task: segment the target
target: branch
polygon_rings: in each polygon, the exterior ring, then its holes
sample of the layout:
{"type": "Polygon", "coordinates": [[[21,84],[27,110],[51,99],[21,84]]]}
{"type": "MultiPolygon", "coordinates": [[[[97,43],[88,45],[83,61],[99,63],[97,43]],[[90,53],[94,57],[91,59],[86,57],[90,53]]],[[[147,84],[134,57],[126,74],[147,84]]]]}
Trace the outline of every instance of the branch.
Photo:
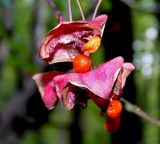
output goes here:
{"type": "Polygon", "coordinates": [[[133,104],[126,100],[127,99],[121,98],[121,101],[125,103],[125,106],[128,111],[133,113],[150,122],[160,127],[160,120],[157,119],[151,116],[147,113],[142,110],[141,109],[141,108],[136,105],[133,104]]]}
{"type": "Polygon", "coordinates": [[[53,13],[57,20],[59,21],[59,19],[62,15],[61,12],[57,7],[55,3],[51,0],[47,0],[48,4],[49,4],[53,11],[53,13]]]}

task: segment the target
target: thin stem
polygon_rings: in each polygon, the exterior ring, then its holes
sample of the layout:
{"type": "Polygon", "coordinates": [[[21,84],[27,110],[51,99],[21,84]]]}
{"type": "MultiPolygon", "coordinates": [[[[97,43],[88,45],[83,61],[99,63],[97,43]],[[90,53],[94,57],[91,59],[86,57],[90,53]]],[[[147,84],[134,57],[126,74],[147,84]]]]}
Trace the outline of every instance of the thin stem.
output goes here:
{"type": "Polygon", "coordinates": [[[53,13],[57,20],[60,20],[58,19],[62,16],[61,12],[57,7],[55,3],[51,0],[47,0],[48,4],[49,4],[53,11],[53,13]]]}
{"type": "Polygon", "coordinates": [[[83,20],[85,20],[84,14],[79,0],[77,0],[77,3],[79,7],[81,15],[83,20]]]}
{"type": "Polygon", "coordinates": [[[96,6],[92,19],[94,19],[96,17],[98,9],[99,8],[102,1],[103,0],[99,0],[96,6]]]}
{"type": "Polygon", "coordinates": [[[126,107],[127,110],[133,113],[134,113],[142,118],[143,118],[148,121],[160,127],[160,120],[157,119],[151,116],[147,113],[142,110],[141,109],[141,108],[136,105],[133,104],[126,100],[127,99],[121,98],[121,100],[125,103],[126,107]]]}
{"type": "Polygon", "coordinates": [[[73,20],[72,15],[72,9],[71,0],[68,0],[68,4],[69,16],[70,22],[74,21],[73,20]]]}

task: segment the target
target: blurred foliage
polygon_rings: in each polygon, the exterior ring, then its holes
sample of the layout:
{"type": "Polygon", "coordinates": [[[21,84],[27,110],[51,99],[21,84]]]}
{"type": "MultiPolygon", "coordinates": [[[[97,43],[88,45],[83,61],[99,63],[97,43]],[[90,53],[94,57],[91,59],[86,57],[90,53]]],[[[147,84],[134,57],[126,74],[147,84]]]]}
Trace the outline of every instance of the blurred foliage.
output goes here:
{"type": "MultiPolygon", "coordinates": [[[[134,52],[135,50],[134,57],[134,62],[137,66],[137,70],[135,74],[135,79],[137,91],[137,104],[141,106],[144,110],[150,114],[155,117],[160,117],[159,108],[160,94],[158,88],[159,84],[160,70],[160,59],[158,35],[159,24],[157,20],[156,13],[152,13],[156,4],[154,0],[149,2],[145,0],[141,1],[140,0],[141,9],[142,9],[148,5],[148,9],[138,11],[134,10],[132,11],[133,17],[134,37],[135,39],[133,44],[134,52]]],[[[152,143],[157,144],[159,143],[159,128],[156,126],[152,124],[142,120],[144,125],[143,132],[143,140],[142,138],[143,143],[148,144],[152,143]]]]}
{"type": "MultiPolygon", "coordinates": [[[[0,86],[1,90],[0,95],[0,109],[2,110],[8,103],[12,95],[16,90],[18,86],[18,78],[21,73],[24,77],[33,75],[32,74],[40,71],[39,65],[33,61],[32,52],[33,49],[37,52],[37,48],[33,48],[33,20],[34,20],[33,13],[37,1],[33,0],[17,0],[13,1],[9,0],[0,0],[0,17],[3,17],[0,20],[0,56],[4,56],[4,57],[0,66],[0,86]],[[12,15],[8,16],[8,11],[12,15]]],[[[156,5],[155,1],[139,0],[138,2],[134,2],[134,5],[130,5],[132,12],[132,17],[134,36],[133,49],[134,47],[134,63],[137,68],[135,74],[135,78],[137,93],[137,104],[150,114],[158,118],[159,116],[159,101],[158,80],[160,75],[159,70],[160,70],[159,61],[160,57],[158,48],[160,43],[157,40],[159,24],[158,24],[156,15],[147,10],[146,5],[156,5]],[[141,5],[138,7],[138,11],[136,5],[141,5]],[[139,8],[143,8],[142,12],[139,8]]],[[[70,141],[66,126],[70,124],[72,120],[72,112],[65,111],[60,104],[50,114],[49,122],[42,126],[38,131],[28,130],[24,133],[22,138],[20,141],[21,144],[36,144],[40,143],[45,144],[69,144],[70,141]],[[54,125],[58,123],[58,126],[54,125]]],[[[83,112],[81,124],[82,126],[84,144],[110,143],[110,134],[103,129],[103,126],[105,119],[99,115],[100,110],[96,107],[94,103],[89,102],[87,108],[83,112]]],[[[159,129],[154,125],[142,120],[144,126],[142,143],[147,144],[151,143],[155,144],[159,144],[159,129]]],[[[41,2],[43,15],[40,23],[45,23],[45,32],[46,32],[58,24],[53,16],[52,9],[48,6],[46,1],[41,2]]],[[[66,0],[54,0],[57,6],[68,21],[68,9],[66,0]]],[[[103,62],[104,60],[104,48],[101,48],[92,58],[95,66],[103,62]]],[[[81,0],[85,15],[90,18],[90,12],[93,8],[90,0],[81,0]]],[[[76,1],[73,1],[73,12],[75,20],[80,19],[80,13],[77,6],[76,1]]],[[[104,0],[101,9],[105,9],[109,10],[112,8],[110,0],[104,0]]],[[[42,39],[44,35],[43,30],[40,34],[42,39]]],[[[37,53],[35,53],[35,57],[37,57],[37,53]]],[[[93,3],[97,1],[94,0],[93,3]]]]}

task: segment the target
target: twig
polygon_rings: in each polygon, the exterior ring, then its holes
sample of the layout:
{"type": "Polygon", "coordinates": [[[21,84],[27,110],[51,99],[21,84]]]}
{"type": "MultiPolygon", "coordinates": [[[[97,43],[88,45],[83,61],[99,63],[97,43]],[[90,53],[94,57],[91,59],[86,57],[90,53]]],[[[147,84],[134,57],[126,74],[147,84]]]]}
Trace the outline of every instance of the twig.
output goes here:
{"type": "Polygon", "coordinates": [[[68,0],[68,5],[69,15],[69,19],[71,23],[73,21],[72,14],[72,7],[71,0],[68,0]]]}
{"type": "Polygon", "coordinates": [[[55,3],[51,0],[47,0],[48,4],[49,4],[53,11],[53,13],[57,20],[60,20],[58,19],[62,16],[61,12],[57,7],[55,3]]]}
{"type": "Polygon", "coordinates": [[[142,110],[141,109],[141,108],[136,105],[133,104],[126,100],[127,99],[121,98],[121,100],[125,103],[126,109],[130,112],[134,113],[142,118],[143,118],[148,121],[160,127],[160,120],[157,119],[151,116],[147,113],[142,110]]]}
{"type": "Polygon", "coordinates": [[[85,20],[84,14],[79,0],[77,0],[77,3],[79,7],[81,15],[83,20],[85,20]]]}
{"type": "Polygon", "coordinates": [[[103,0],[99,0],[96,6],[92,19],[94,19],[96,17],[98,9],[99,8],[102,1],[103,0]]]}

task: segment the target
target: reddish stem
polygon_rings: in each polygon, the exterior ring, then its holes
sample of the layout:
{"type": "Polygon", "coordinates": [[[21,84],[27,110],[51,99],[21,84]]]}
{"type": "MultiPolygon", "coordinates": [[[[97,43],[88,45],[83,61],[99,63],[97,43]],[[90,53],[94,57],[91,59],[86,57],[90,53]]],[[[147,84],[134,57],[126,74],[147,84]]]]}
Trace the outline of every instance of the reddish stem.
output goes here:
{"type": "Polygon", "coordinates": [[[57,20],[59,21],[59,18],[62,16],[61,11],[60,11],[52,0],[47,0],[48,4],[49,4],[53,11],[53,13],[57,20]]]}
{"type": "Polygon", "coordinates": [[[72,14],[72,9],[71,0],[68,0],[68,5],[69,15],[69,19],[71,23],[73,21],[72,14]]]}
{"type": "Polygon", "coordinates": [[[81,15],[83,20],[85,20],[84,14],[79,0],[77,0],[77,3],[79,7],[81,15]]]}
{"type": "Polygon", "coordinates": [[[99,8],[102,1],[103,0],[99,0],[96,6],[92,19],[94,19],[96,16],[99,8]]]}

